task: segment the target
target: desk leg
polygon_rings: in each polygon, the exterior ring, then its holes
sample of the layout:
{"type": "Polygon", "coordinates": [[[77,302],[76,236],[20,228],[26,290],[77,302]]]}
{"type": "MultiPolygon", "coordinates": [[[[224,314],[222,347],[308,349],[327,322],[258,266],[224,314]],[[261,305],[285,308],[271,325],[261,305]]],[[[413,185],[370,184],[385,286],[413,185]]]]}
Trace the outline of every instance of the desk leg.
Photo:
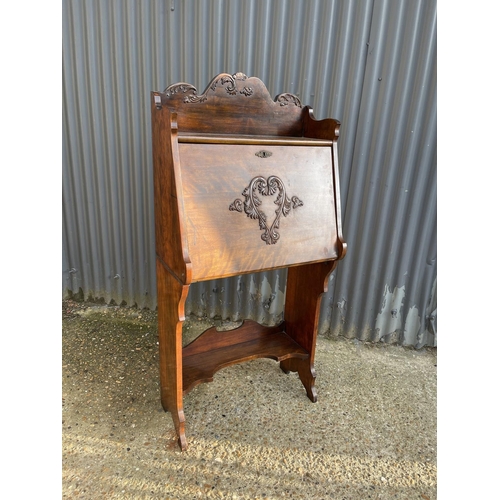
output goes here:
{"type": "Polygon", "coordinates": [[[323,262],[288,268],[288,274],[284,312],[286,333],[302,347],[310,353],[309,358],[305,360],[290,358],[281,362],[280,367],[285,373],[297,371],[309,398],[312,402],[317,402],[317,393],[314,385],[316,376],[314,365],[315,350],[320,309],[322,295],[328,290],[328,277],[336,266],[337,261],[323,262]]]}
{"type": "Polygon", "coordinates": [[[179,440],[179,447],[184,451],[188,447],[185,435],[185,420],[183,408],[182,365],[182,324],[185,319],[184,308],[190,285],[183,285],[167,270],[161,262],[157,260],[158,321],[159,352],[160,364],[161,402],[164,410],[171,413],[174,424],[179,440]]]}
{"type": "Polygon", "coordinates": [[[290,358],[281,362],[280,363],[280,367],[285,373],[294,372],[298,372],[299,377],[305,388],[307,395],[312,402],[317,402],[317,392],[315,386],[314,386],[316,375],[313,363],[310,358],[304,360],[295,358],[290,358]]]}

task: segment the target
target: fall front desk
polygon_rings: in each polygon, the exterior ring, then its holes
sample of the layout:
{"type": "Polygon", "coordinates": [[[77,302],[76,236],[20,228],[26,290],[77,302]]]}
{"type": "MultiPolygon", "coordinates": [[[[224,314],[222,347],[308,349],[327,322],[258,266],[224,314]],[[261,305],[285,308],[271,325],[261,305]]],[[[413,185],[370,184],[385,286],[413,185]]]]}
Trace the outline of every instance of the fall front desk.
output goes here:
{"type": "Polygon", "coordinates": [[[321,296],[327,289],[329,275],[346,252],[341,226],[337,143],[340,123],[333,119],[315,120],[311,107],[303,105],[295,95],[284,93],[272,99],[262,80],[237,73],[217,75],[200,96],[192,85],[185,83],[172,84],[163,92],[151,92],[154,171],[155,222],[161,395],[162,407],[171,413],[182,451],[187,448],[183,396],[199,383],[212,381],[215,372],[226,366],[262,357],[276,359],[284,372],[297,372],[311,401],[316,401],[314,360],[321,296]],[[246,319],[238,329],[223,332],[211,327],[187,346],[181,346],[185,303],[191,283],[288,267],[283,322],[271,328],[246,319]]]}

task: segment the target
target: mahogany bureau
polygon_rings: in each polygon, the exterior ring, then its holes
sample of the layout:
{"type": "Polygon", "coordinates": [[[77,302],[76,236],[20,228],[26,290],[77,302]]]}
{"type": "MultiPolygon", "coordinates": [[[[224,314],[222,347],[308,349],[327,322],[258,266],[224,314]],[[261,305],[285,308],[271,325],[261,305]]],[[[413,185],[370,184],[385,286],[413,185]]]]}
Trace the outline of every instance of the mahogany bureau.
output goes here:
{"type": "Polygon", "coordinates": [[[155,234],[156,239],[161,398],[163,408],[171,413],[182,451],[187,448],[183,396],[199,383],[212,381],[215,371],[232,364],[262,357],[276,359],[285,372],[297,372],[309,398],[316,401],[314,360],[321,296],[327,289],[329,275],[346,252],[341,226],[337,141],[341,124],[335,119],[315,120],[311,107],[302,105],[296,96],[286,93],[278,95],[274,101],[261,80],[238,73],[217,75],[200,96],[191,84],[180,83],[169,86],[164,92],[152,91],[151,101],[154,172],[155,234]],[[184,308],[190,283],[288,267],[283,322],[269,328],[248,319],[237,329],[225,333],[211,327],[186,347],[182,347],[182,325],[185,318],[184,308]]]}

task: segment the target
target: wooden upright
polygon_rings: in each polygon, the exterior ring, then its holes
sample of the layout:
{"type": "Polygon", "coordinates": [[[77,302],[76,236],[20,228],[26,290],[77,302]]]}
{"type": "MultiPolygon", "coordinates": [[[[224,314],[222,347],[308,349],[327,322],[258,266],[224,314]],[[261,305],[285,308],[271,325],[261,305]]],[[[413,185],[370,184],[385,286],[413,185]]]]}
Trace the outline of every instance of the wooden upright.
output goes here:
{"type": "Polygon", "coordinates": [[[185,83],[172,84],[163,92],[152,91],[151,102],[154,163],[154,182],[161,395],[164,410],[171,412],[182,451],[187,447],[182,396],[199,383],[212,381],[215,371],[233,364],[262,357],[276,359],[285,372],[297,372],[311,401],[316,402],[314,359],[321,295],[327,291],[328,277],[346,251],[341,225],[337,142],[341,123],[333,119],[315,120],[311,107],[303,106],[296,96],[286,93],[278,95],[274,101],[260,79],[238,73],[217,75],[200,96],[192,85],[185,83]],[[221,333],[210,327],[188,346],[182,347],[182,324],[185,319],[184,307],[191,283],[278,268],[288,268],[283,323],[268,328],[248,319],[236,330],[221,333]]]}

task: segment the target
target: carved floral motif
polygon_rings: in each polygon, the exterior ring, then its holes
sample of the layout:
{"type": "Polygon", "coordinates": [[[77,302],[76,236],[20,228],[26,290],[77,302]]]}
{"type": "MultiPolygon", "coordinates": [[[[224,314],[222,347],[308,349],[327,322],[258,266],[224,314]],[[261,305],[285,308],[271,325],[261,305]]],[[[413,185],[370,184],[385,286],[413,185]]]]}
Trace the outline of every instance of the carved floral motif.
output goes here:
{"type": "Polygon", "coordinates": [[[303,202],[296,196],[288,197],[285,190],[285,186],[282,180],[276,176],[271,176],[266,179],[260,175],[251,180],[249,186],[245,188],[242,193],[246,200],[236,199],[229,206],[229,211],[245,212],[248,217],[258,220],[260,229],[265,231],[261,236],[262,240],[268,245],[276,243],[280,237],[278,232],[281,214],[285,217],[289,214],[291,210],[303,206],[303,202]],[[277,197],[274,202],[278,207],[275,213],[276,215],[270,227],[267,224],[267,218],[265,213],[258,208],[262,203],[256,193],[259,193],[264,196],[271,196],[277,193],[277,197]]]}
{"type": "Polygon", "coordinates": [[[195,93],[197,92],[196,88],[192,85],[185,83],[179,83],[169,86],[164,92],[166,96],[166,97],[170,97],[179,92],[184,93],[189,92],[187,91],[192,91],[195,93]]]}
{"type": "MultiPolygon", "coordinates": [[[[204,93],[200,95],[197,94],[197,90],[193,85],[182,83],[171,85],[164,92],[167,97],[170,97],[179,92],[185,93],[191,90],[191,94],[184,97],[183,101],[186,103],[197,103],[207,101],[209,91],[215,92],[218,85],[224,86],[229,95],[237,95],[236,81],[243,81],[248,78],[244,73],[239,72],[233,75],[225,73],[221,74],[214,78],[204,93]]],[[[246,86],[239,93],[248,97],[253,94],[253,88],[246,86]]]]}
{"type": "MultiPolygon", "coordinates": [[[[245,86],[238,91],[237,82],[249,79],[244,73],[238,72],[233,75],[226,73],[221,73],[213,79],[203,94],[198,95],[197,90],[193,85],[185,83],[179,83],[169,86],[164,92],[167,98],[171,97],[178,93],[190,93],[183,98],[183,103],[200,103],[207,100],[210,92],[215,92],[218,85],[225,87],[226,92],[233,97],[239,93],[250,98],[254,93],[254,89],[249,86],[245,86]]],[[[276,97],[275,101],[284,106],[291,104],[301,108],[302,105],[298,97],[289,93],[283,93],[276,97]]]]}
{"type": "Polygon", "coordinates": [[[281,106],[285,106],[291,103],[292,104],[301,108],[302,106],[301,102],[298,97],[293,94],[288,93],[284,93],[277,96],[276,101],[280,103],[281,106]]]}

